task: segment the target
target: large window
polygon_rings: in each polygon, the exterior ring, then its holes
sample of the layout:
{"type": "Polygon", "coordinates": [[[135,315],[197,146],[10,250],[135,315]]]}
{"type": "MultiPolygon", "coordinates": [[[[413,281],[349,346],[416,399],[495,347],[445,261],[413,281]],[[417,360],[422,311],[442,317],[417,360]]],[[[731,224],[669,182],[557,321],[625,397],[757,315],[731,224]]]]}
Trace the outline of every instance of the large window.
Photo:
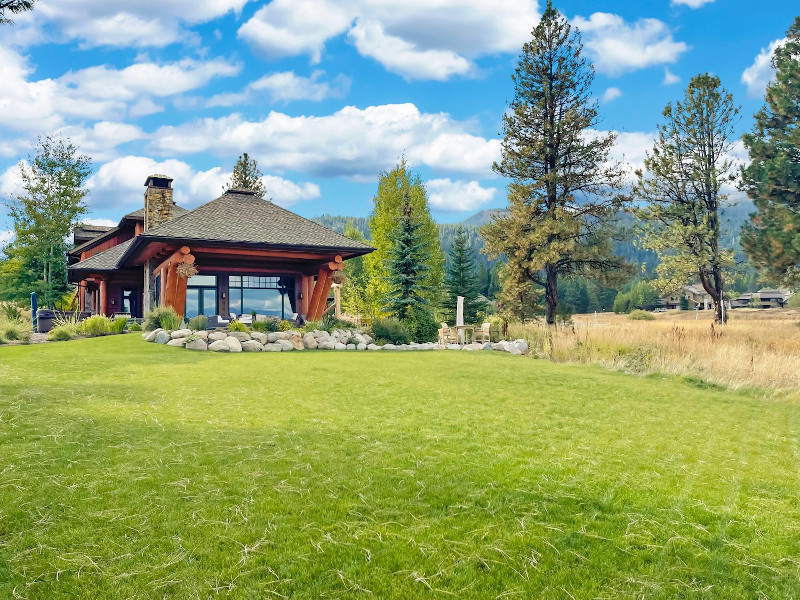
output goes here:
{"type": "Polygon", "coordinates": [[[237,314],[249,314],[254,311],[258,314],[285,318],[289,308],[286,297],[286,289],[282,284],[281,278],[277,277],[255,276],[238,276],[229,276],[230,312],[237,314]]]}
{"type": "Polygon", "coordinates": [[[189,278],[187,285],[185,311],[185,315],[187,319],[201,314],[209,316],[218,314],[217,309],[217,277],[213,275],[196,275],[189,278]]]}

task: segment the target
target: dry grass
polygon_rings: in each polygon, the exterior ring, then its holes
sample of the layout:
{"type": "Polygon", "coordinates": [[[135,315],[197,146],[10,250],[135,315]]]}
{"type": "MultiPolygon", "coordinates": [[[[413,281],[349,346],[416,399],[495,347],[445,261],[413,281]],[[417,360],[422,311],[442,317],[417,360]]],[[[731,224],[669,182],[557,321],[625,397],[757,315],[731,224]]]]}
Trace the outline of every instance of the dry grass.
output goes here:
{"type": "Polygon", "coordinates": [[[657,315],[655,321],[636,321],[628,319],[626,315],[603,314],[574,316],[571,324],[550,330],[540,323],[510,326],[509,336],[527,338],[536,356],[560,362],[597,363],[611,368],[640,373],[666,373],[699,377],[706,381],[734,388],[754,387],[772,390],[798,392],[800,384],[800,309],[774,310],[740,309],[731,312],[729,323],[723,327],[713,325],[711,311],[693,312],[674,311],[657,315]]]}

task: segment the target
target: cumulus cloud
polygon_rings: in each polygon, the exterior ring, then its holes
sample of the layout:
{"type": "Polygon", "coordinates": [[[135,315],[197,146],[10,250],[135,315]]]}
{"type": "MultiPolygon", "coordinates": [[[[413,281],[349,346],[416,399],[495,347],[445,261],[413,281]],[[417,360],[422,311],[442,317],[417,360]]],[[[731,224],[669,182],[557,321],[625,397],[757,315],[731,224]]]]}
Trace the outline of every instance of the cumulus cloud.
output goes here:
{"type": "Polygon", "coordinates": [[[776,49],[782,46],[786,43],[786,38],[772,41],[767,48],[763,48],[756,57],[752,65],[746,68],[742,74],[741,81],[747,88],[748,97],[758,98],[764,95],[767,86],[771,81],[774,75],[774,70],[772,66],[772,58],[776,49]]]}
{"type": "Polygon", "coordinates": [[[83,219],[82,222],[87,225],[101,226],[104,227],[113,227],[117,226],[119,222],[111,219],[103,218],[89,218],[87,219],[83,219]]]}
{"type": "Polygon", "coordinates": [[[315,62],[319,61],[328,40],[346,33],[349,40],[362,55],[375,59],[386,68],[409,79],[445,79],[451,76],[473,74],[475,70],[472,60],[478,56],[500,52],[518,52],[538,20],[536,0],[507,0],[501,3],[486,2],[482,0],[410,0],[400,4],[383,0],[274,0],[259,10],[239,30],[238,35],[259,54],[269,59],[306,54],[315,62]]]}
{"type": "Polygon", "coordinates": [[[433,208],[445,211],[458,212],[474,210],[484,205],[492,200],[497,192],[496,188],[482,188],[478,181],[452,181],[447,177],[442,179],[434,179],[427,181],[426,186],[429,193],[429,201],[433,208]]]}
{"type": "Polygon", "coordinates": [[[293,71],[270,73],[248,84],[242,92],[236,93],[224,93],[213,96],[207,101],[207,106],[232,106],[253,103],[266,94],[272,103],[287,103],[298,100],[320,101],[330,97],[340,97],[345,96],[351,85],[351,79],[343,75],[339,75],[330,82],[321,81],[325,71],[317,70],[309,77],[298,76],[293,71]]]}
{"type": "Polygon", "coordinates": [[[362,109],[350,106],[326,116],[292,116],[274,111],[261,121],[248,121],[235,114],[215,119],[208,118],[176,126],[162,127],[154,133],[152,147],[160,155],[170,156],[209,152],[231,157],[246,148],[268,169],[278,171],[297,170],[325,177],[339,176],[372,180],[404,153],[412,163],[438,169],[492,176],[491,164],[499,156],[500,140],[482,138],[469,132],[467,124],[456,121],[445,113],[422,113],[411,103],[373,106],[362,109]]]}
{"type": "Polygon", "coordinates": [[[664,78],[661,85],[668,86],[673,85],[680,82],[680,77],[672,73],[668,67],[664,67],[664,78]]]}
{"type": "Polygon", "coordinates": [[[699,8],[707,4],[714,2],[714,0],[672,0],[672,5],[684,5],[690,8],[695,9],[699,8]]]}
{"type": "Polygon", "coordinates": [[[657,19],[641,19],[632,24],[627,22],[620,16],[608,13],[596,12],[588,18],[577,16],[573,21],[583,34],[585,45],[592,57],[594,65],[598,72],[613,76],[664,63],[673,63],[690,48],[683,42],[676,42],[666,24],[657,19]]]}
{"type": "MultiPolygon", "coordinates": [[[[90,193],[88,197],[89,206],[93,210],[114,210],[121,214],[138,209],[143,205],[144,181],[150,173],[164,173],[174,178],[173,187],[176,202],[184,207],[191,208],[220,196],[232,173],[219,167],[203,170],[196,170],[188,163],[174,159],[159,161],[143,156],[126,156],[117,158],[102,165],[87,183],[90,193]]],[[[297,183],[272,175],[265,175],[263,180],[271,196],[276,203],[287,206],[303,200],[319,197],[320,191],[316,184],[308,182],[297,183]]]]}
{"type": "Polygon", "coordinates": [[[4,247],[14,239],[15,235],[13,230],[0,230],[0,248],[4,247]]]}
{"type": "Polygon", "coordinates": [[[610,87],[606,89],[602,97],[602,101],[605,103],[609,103],[622,96],[622,92],[619,88],[615,87],[610,87]]]}

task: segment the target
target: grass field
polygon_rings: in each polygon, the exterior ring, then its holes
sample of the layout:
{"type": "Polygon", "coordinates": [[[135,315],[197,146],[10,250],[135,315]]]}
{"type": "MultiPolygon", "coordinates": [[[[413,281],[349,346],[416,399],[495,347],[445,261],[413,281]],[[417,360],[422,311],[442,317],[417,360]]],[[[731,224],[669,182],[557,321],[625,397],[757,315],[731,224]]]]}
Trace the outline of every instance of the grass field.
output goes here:
{"type": "Polygon", "coordinates": [[[489,352],[389,353],[306,352],[230,355],[190,352],[147,343],[132,335],[34,346],[0,347],[0,597],[41,598],[535,598],[799,598],[800,588],[800,406],[669,377],[637,377],[592,366],[563,365],[489,352]]]}
{"type": "Polygon", "coordinates": [[[654,315],[654,321],[633,321],[623,314],[575,315],[570,325],[548,330],[542,322],[510,326],[510,336],[527,338],[535,354],[559,362],[597,364],[634,373],[665,373],[693,376],[731,388],[753,387],[800,399],[800,309],[766,310],[738,309],[729,313],[730,320],[724,327],[712,325],[713,311],[673,311],[654,315]]]}

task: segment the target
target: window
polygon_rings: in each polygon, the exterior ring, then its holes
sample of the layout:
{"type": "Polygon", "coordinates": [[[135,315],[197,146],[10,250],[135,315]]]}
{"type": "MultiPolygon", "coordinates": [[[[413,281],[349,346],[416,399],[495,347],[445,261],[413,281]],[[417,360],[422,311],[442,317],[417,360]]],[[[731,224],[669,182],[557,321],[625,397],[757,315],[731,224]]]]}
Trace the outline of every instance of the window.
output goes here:
{"type": "Polygon", "coordinates": [[[217,277],[213,275],[195,275],[187,281],[186,301],[184,310],[186,318],[189,318],[203,314],[207,316],[218,314],[217,310],[217,277]]]}
{"type": "Polygon", "coordinates": [[[286,295],[287,289],[282,278],[278,277],[256,276],[241,276],[229,276],[230,312],[237,314],[249,314],[254,311],[259,314],[286,318],[286,295]]]}

